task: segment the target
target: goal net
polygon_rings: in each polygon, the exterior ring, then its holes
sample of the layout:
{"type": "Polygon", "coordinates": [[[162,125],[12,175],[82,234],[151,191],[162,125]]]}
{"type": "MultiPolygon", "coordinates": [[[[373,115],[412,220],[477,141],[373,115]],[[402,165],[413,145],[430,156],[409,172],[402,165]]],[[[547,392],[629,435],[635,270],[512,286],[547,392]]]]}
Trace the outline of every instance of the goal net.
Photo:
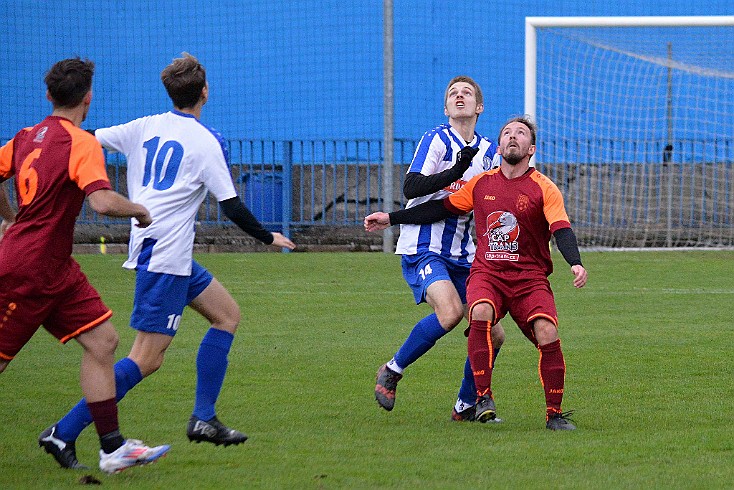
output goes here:
{"type": "Polygon", "coordinates": [[[734,16],[714,17],[678,17],[526,18],[526,74],[525,111],[538,122],[538,146],[535,165],[562,189],[568,212],[582,247],[734,247],[734,16]]]}

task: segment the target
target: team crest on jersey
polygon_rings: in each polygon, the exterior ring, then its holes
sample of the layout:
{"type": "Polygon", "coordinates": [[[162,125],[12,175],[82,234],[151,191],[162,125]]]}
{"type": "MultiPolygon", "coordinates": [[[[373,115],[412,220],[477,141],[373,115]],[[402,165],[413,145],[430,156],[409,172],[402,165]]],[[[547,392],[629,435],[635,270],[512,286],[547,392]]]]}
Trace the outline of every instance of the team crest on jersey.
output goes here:
{"type": "Polygon", "coordinates": [[[528,196],[524,194],[520,194],[517,199],[516,206],[519,212],[520,211],[524,211],[528,209],[530,201],[528,196]]]}
{"type": "Polygon", "coordinates": [[[40,143],[43,141],[48,130],[48,128],[49,127],[45,126],[40,128],[35,137],[33,140],[34,143],[40,143]]]}
{"type": "Polygon", "coordinates": [[[483,170],[486,171],[490,170],[492,165],[492,158],[489,156],[485,154],[483,158],[483,170]]]}
{"type": "Polygon", "coordinates": [[[504,260],[517,261],[520,255],[516,253],[518,249],[518,237],[520,232],[517,219],[511,212],[503,211],[495,211],[487,216],[487,230],[483,236],[488,237],[488,247],[485,256],[486,260],[504,260]]]}

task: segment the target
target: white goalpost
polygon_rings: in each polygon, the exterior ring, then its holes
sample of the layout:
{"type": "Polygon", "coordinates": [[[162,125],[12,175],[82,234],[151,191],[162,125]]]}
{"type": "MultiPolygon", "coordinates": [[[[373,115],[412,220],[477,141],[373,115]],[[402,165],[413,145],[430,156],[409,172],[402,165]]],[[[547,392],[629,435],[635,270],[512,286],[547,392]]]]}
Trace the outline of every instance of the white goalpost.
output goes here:
{"type": "Polygon", "coordinates": [[[582,246],[611,248],[684,247],[734,248],[734,16],[701,16],[689,17],[526,17],[525,46],[525,112],[538,121],[539,135],[535,165],[554,180],[565,194],[566,206],[582,246]]]}

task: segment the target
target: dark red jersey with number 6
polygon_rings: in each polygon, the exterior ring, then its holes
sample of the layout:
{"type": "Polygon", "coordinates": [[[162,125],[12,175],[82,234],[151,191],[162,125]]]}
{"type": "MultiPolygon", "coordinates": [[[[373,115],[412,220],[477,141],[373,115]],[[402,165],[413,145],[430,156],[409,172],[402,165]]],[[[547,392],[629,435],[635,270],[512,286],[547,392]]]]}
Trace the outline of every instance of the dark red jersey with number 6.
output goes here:
{"type": "Polygon", "coordinates": [[[10,141],[0,149],[0,182],[15,176],[15,188],[18,206],[16,221],[7,231],[0,241],[0,287],[5,290],[14,290],[16,294],[52,294],[64,285],[65,273],[71,259],[75,222],[86,196],[99,189],[111,189],[105,166],[103,150],[94,136],[79,128],[65,118],[49,116],[34,127],[23,129],[10,141]]]}

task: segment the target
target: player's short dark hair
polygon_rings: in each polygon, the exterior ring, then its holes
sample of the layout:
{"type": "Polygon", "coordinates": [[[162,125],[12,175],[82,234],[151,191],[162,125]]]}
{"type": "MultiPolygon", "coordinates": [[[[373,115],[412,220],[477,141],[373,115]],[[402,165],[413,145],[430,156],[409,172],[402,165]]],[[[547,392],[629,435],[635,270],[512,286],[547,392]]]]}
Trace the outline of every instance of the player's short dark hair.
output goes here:
{"type": "Polygon", "coordinates": [[[516,122],[523,124],[530,130],[531,138],[531,144],[534,145],[536,144],[537,129],[537,125],[534,123],[529,115],[522,115],[513,117],[505,122],[500,131],[497,139],[498,145],[501,139],[502,133],[507,126],[511,123],[516,122]]]}
{"type": "Polygon", "coordinates": [[[95,66],[93,62],[87,59],[83,60],[78,57],[60,60],[50,68],[45,77],[45,82],[53,104],[54,108],[61,107],[76,107],[81,103],[85,95],[91,90],[93,73],[95,66]]]}
{"type": "Polygon", "coordinates": [[[181,58],[177,58],[161,72],[161,79],[166,90],[173,103],[176,108],[189,108],[195,106],[201,97],[202,91],[206,84],[206,73],[204,68],[195,57],[184,51],[181,58]]]}
{"type": "Polygon", "coordinates": [[[451,79],[446,88],[444,98],[444,104],[446,104],[447,99],[449,90],[452,85],[459,82],[464,82],[470,85],[474,88],[477,105],[483,104],[483,96],[481,88],[478,83],[474,81],[471,77],[463,75],[459,75],[451,79]]]}

